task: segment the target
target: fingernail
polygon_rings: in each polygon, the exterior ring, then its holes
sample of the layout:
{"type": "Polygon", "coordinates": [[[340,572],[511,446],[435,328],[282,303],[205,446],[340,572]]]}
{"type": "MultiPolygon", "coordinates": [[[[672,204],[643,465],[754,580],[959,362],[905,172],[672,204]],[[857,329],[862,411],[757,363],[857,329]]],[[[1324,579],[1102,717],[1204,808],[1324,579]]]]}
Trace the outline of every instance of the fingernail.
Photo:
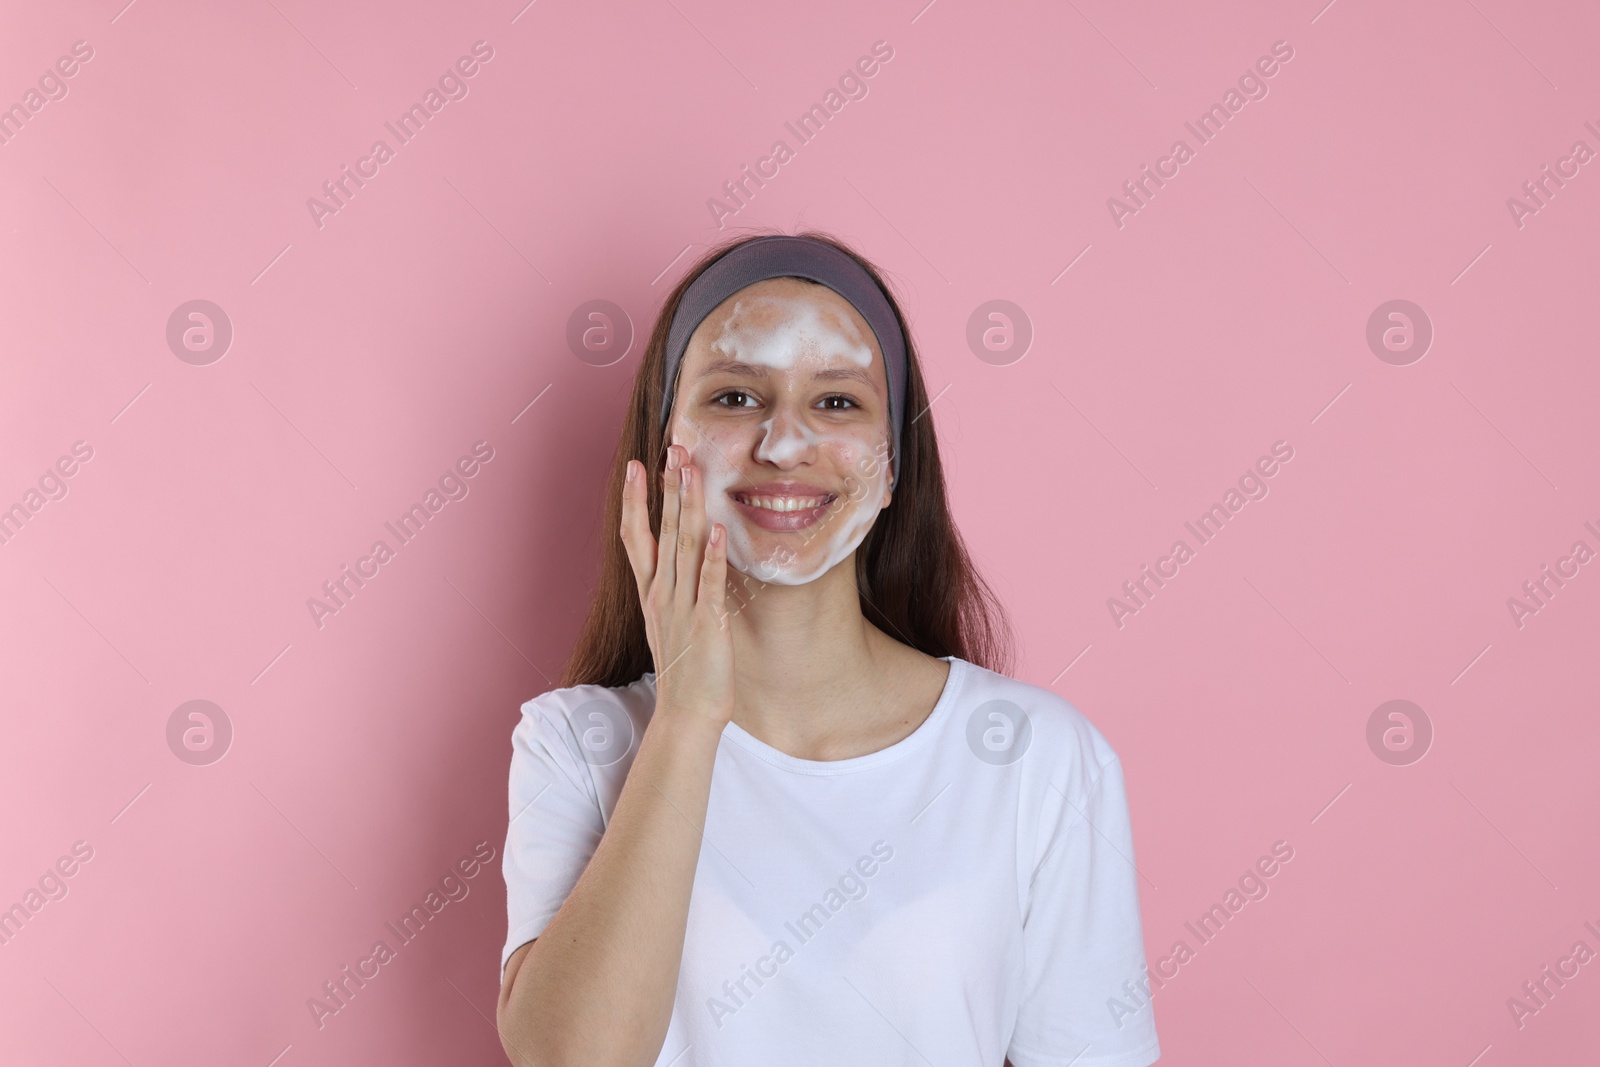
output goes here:
{"type": "Polygon", "coordinates": [[[626,466],[625,475],[625,480],[628,484],[632,484],[636,478],[636,470],[633,461],[629,460],[626,466]]]}
{"type": "Polygon", "coordinates": [[[721,534],[722,528],[720,524],[714,524],[711,531],[709,539],[711,544],[720,544],[721,540],[721,534]]]}
{"type": "Polygon", "coordinates": [[[677,450],[673,447],[669,446],[667,453],[666,465],[668,470],[676,470],[678,466],[677,450]]]}

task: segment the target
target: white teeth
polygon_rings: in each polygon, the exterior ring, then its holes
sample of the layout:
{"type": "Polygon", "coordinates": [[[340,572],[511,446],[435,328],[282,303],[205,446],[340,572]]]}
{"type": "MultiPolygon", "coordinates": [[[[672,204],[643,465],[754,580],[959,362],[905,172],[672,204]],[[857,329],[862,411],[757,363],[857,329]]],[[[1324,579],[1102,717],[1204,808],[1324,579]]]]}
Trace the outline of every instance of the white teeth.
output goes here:
{"type": "Polygon", "coordinates": [[[781,512],[803,510],[821,506],[825,498],[819,497],[809,497],[805,498],[787,497],[741,496],[740,500],[750,506],[781,512]]]}

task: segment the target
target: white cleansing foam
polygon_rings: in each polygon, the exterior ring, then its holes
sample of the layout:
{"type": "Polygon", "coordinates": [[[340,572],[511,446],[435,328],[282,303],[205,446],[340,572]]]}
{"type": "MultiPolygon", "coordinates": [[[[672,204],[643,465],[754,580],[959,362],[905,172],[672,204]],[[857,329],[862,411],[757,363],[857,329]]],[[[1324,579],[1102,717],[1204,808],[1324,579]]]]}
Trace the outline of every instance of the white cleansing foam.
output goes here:
{"type": "MultiPolygon", "coordinates": [[[[671,439],[689,450],[693,462],[704,475],[708,520],[722,523],[728,533],[728,559],[734,569],[766,582],[795,586],[817,579],[859,547],[884,504],[889,490],[886,427],[811,427],[806,414],[770,410],[760,423],[723,430],[699,426],[680,414],[671,439]],[[777,532],[751,526],[742,516],[730,493],[749,481],[736,461],[746,455],[784,469],[824,452],[838,468],[848,471],[848,489],[829,504],[821,519],[801,531],[777,532]]],[[[792,392],[818,370],[871,366],[876,354],[854,322],[809,300],[764,294],[739,300],[710,348],[718,355],[772,368],[786,376],[792,392]]]]}

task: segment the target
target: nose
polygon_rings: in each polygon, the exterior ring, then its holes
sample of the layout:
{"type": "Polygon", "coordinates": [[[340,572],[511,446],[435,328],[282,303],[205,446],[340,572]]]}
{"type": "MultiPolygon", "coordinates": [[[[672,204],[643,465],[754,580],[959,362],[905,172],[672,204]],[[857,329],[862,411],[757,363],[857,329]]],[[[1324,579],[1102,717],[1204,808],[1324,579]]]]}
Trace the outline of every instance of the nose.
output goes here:
{"type": "Polygon", "coordinates": [[[772,416],[761,424],[762,435],[755,452],[755,457],[783,469],[789,469],[810,458],[816,445],[816,436],[806,424],[804,418],[787,405],[778,405],[773,410],[772,416]]]}

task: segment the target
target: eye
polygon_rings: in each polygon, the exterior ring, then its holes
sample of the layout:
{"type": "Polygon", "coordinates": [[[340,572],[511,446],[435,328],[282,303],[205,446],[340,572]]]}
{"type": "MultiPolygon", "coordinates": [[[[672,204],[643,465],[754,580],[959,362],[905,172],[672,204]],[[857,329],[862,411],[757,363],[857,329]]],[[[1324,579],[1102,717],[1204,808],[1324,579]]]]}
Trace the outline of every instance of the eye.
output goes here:
{"type": "Polygon", "coordinates": [[[860,406],[853,398],[843,394],[834,394],[824,398],[819,403],[827,410],[849,410],[847,409],[860,406]]]}
{"type": "Polygon", "coordinates": [[[749,393],[737,390],[728,390],[714,396],[711,401],[712,405],[734,408],[741,408],[753,406],[755,400],[749,393]],[[730,398],[736,398],[735,403],[723,403],[730,398]],[[746,401],[751,401],[747,405],[746,401]]]}

